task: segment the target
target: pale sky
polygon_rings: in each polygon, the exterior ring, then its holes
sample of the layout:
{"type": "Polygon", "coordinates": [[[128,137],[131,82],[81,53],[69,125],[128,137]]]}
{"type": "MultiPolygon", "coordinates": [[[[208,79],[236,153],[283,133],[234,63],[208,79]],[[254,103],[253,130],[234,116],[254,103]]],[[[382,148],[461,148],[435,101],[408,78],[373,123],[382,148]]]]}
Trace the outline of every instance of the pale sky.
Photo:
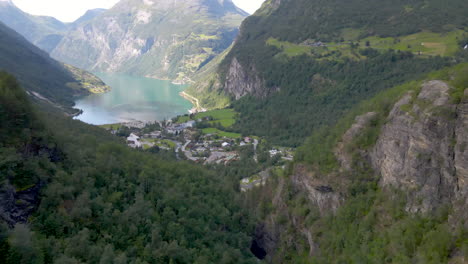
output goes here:
{"type": "MultiPolygon", "coordinates": [[[[71,22],[75,20],[85,13],[87,10],[97,8],[110,8],[120,0],[12,0],[19,8],[28,13],[35,15],[42,15],[54,17],[64,22],[71,22]]],[[[239,7],[249,13],[253,13],[260,7],[264,0],[232,0],[239,7]]],[[[168,0],[160,0],[164,2],[168,0]]]]}

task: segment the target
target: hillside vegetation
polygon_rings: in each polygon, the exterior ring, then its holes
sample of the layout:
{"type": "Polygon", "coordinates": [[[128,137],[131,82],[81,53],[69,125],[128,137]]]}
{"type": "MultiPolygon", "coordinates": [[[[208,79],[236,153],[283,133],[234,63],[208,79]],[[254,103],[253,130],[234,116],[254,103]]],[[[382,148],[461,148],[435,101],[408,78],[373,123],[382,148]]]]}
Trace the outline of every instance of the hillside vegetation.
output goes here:
{"type": "Polygon", "coordinates": [[[241,114],[235,127],[238,132],[245,134],[250,131],[268,138],[275,144],[297,146],[315,130],[334,123],[354,105],[364,99],[369,99],[381,91],[420,77],[429,72],[460,61],[462,49],[468,40],[466,30],[468,23],[464,10],[468,9],[468,2],[459,0],[441,1],[404,0],[394,1],[357,0],[347,1],[340,0],[326,1],[285,0],[285,1],[267,1],[258,12],[244,21],[237,41],[222,61],[216,73],[208,80],[194,85],[205,99],[206,92],[216,98],[224,95],[231,98],[233,107],[241,114]]]}
{"type": "Polygon", "coordinates": [[[104,130],[58,116],[39,114],[28,102],[27,97],[13,78],[5,74],[0,74],[0,143],[0,171],[1,179],[0,197],[7,197],[12,193],[15,198],[1,200],[0,263],[257,263],[249,251],[250,241],[248,235],[252,226],[248,216],[238,203],[233,187],[238,178],[222,178],[211,171],[183,162],[176,162],[172,156],[157,155],[132,150],[104,130]]]}
{"type": "MultiPolygon", "coordinates": [[[[276,242],[274,249],[269,248],[269,262],[274,263],[432,263],[464,263],[468,255],[468,232],[464,212],[466,208],[465,187],[460,184],[460,196],[451,196],[443,191],[443,176],[439,176],[442,182],[430,183],[430,173],[423,175],[424,181],[407,183],[400,186],[384,186],[382,176],[371,161],[382,150],[374,147],[384,134],[384,126],[398,119],[388,117],[398,108],[415,123],[422,122],[424,118],[463,127],[464,111],[468,99],[466,91],[468,84],[468,64],[465,63],[428,74],[422,78],[389,89],[359,104],[350,111],[336,124],[314,133],[296,153],[295,161],[286,175],[279,173],[260,191],[248,194],[247,199],[252,214],[256,215],[270,233],[262,234],[276,242]],[[448,105],[455,104],[458,108],[446,108],[440,105],[436,106],[420,98],[421,87],[432,80],[443,81],[450,85],[448,105]],[[422,191],[429,184],[432,189],[427,195],[438,193],[438,199],[432,201],[433,210],[428,212],[410,211],[409,204],[414,201],[417,207],[423,204],[424,196],[414,197],[412,193],[422,191]],[[373,112],[372,118],[350,139],[347,135],[359,121],[357,117],[362,117],[373,112]],[[340,144],[344,144],[343,150],[351,161],[349,169],[344,164],[341,155],[340,144]],[[408,94],[412,97],[408,104],[397,106],[396,103],[408,94]],[[341,197],[338,202],[330,202],[335,195],[341,197]],[[427,112],[422,116],[417,109],[427,112]],[[325,186],[325,191],[318,191],[325,186]],[[289,242],[294,238],[294,243],[289,242]]],[[[434,155],[449,160],[453,158],[434,153],[426,146],[416,150],[423,152],[410,153],[403,159],[417,168],[412,174],[419,174],[424,170],[415,164],[413,159],[431,164],[429,156],[434,155]]],[[[467,158],[463,141],[454,139],[447,149],[455,151],[459,159],[467,158]]],[[[406,137],[420,139],[414,131],[399,131],[406,137]]],[[[463,179],[466,175],[461,166],[459,172],[449,176],[463,179]]],[[[434,171],[445,169],[440,161],[433,161],[434,171]]],[[[430,126],[432,132],[444,125],[430,126]]],[[[403,180],[405,175],[394,175],[390,176],[403,180]]],[[[457,130],[461,138],[466,130],[457,130]]],[[[433,137],[434,133],[427,132],[428,137],[433,137]]],[[[402,138],[400,134],[391,134],[395,137],[402,138]]],[[[261,246],[269,245],[265,239],[261,246]]]]}
{"type": "Polygon", "coordinates": [[[15,76],[30,95],[38,101],[61,108],[67,112],[73,112],[72,108],[75,97],[86,95],[92,92],[103,92],[109,89],[100,79],[91,74],[72,67],[67,67],[49,57],[47,53],[41,50],[29,42],[17,33],[0,22],[0,34],[2,38],[0,42],[0,70],[6,71],[15,76]]]}

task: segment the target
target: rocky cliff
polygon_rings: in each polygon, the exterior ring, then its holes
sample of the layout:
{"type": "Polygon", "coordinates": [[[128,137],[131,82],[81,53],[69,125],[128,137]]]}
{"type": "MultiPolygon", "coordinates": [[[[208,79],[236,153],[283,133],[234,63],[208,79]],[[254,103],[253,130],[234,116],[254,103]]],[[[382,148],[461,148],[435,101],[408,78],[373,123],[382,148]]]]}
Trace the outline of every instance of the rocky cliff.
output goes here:
{"type": "Polygon", "coordinates": [[[19,223],[25,223],[28,221],[28,217],[36,210],[40,202],[39,196],[40,186],[39,184],[25,190],[18,191],[12,186],[8,184],[2,184],[0,187],[0,219],[4,221],[12,227],[19,223]]]}
{"type": "Polygon", "coordinates": [[[235,6],[230,0],[219,1],[211,0],[183,1],[137,0],[124,0],[91,21],[80,26],[69,32],[52,53],[55,58],[78,67],[96,71],[122,72],[163,79],[170,79],[185,83],[200,68],[228,47],[232,42],[237,33],[239,24],[247,14],[235,6]]]}
{"type": "Polygon", "coordinates": [[[464,203],[466,208],[468,169],[468,152],[466,147],[468,138],[467,114],[468,110],[467,89],[464,99],[459,103],[455,103],[450,94],[451,89],[447,82],[436,80],[424,82],[419,90],[408,93],[394,105],[381,128],[377,141],[373,147],[367,150],[354,150],[351,154],[349,147],[376,116],[374,111],[357,117],[355,123],[346,132],[338,143],[334,152],[340,166],[337,172],[326,174],[315,173],[311,168],[307,169],[303,166],[296,166],[292,181],[299,188],[306,191],[311,201],[319,207],[321,212],[334,211],[338,208],[340,197],[338,193],[334,193],[334,189],[342,190],[350,181],[346,176],[348,171],[354,171],[360,165],[356,163],[357,155],[371,165],[379,179],[379,187],[402,190],[407,196],[406,210],[411,213],[432,213],[444,205],[451,205],[456,206],[464,203]]]}
{"type": "Polygon", "coordinates": [[[232,96],[237,100],[241,98],[246,95],[252,95],[258,97],[264,97],[271,93],[279,90],[280,89],[275,87],[270,89],[265,89],[265,81],[259,77],[256,69],[254,66],[246,68],[240,64],[238,60],[234,57],[231,63],[227,73],[225,82],[224,87],[224,91],[228,94],[232,96]]]}
{"type": "Polygon", "coordinates": [[[419,94],[408,94],[399,101],[392,110],[375,146],[370,154],[371,161],[375,169],[381,176],[380,185],[385,188],[391,187],[403,190],[408,194],[408,201],[406,210],[413,213],[421,212],[425,213],[433,212],[442,205],[451,204],[456,204],[458,199],[462,199],[466,211],[468,168],[468,153],[466,148],[468,137],[467,115],[468,107],[466,99],[459,104],[454,103],[450,97],[448,84],[441,81],[431,81],[423,84],[419,94]]]}
{"type": "MultiPolygon", "coordinates": [[[[388,226],[404,224],[398,221],[407,217],[413,221],[420,219],[437,219],[443,211],[447,216],[438,220],[441,225],[450,227],[452,234],[462,226],[468,227],[467,219],[468,215],[468,147],[468,89],[460,89],[464,84],[454,87],[453,75],[447,79],[425,81],[413,86],[383,112],[384,107],[357,116],[354,120],[336,141],[332,150],[332,154],[336,160],[336,166],[330,170],[320,169],[320,165],[296,162],[289,177],[275,187],[276,194],[269,197],[274,209],[257,228],[256,243],[267,252],[266,259],[271,263],[278,263],[288,259],[284,252],[280,253],[285,248],[306,253],[309,257],[320,259],[320,255],[330,248],[323,248],[324,234],[321,230],[327,221],[349,222],[366,221],[375,216],[388,226]],[[377,192],[382,198],[371,201],[365,212],[357,213],[358,207],[353,207],[360,201],[359,194],[377,192]],[[372,144],[364,146],[358,141],[363,138],[376,137],[372,144]],[[396,218],[392,218],[387,210],[395,210],[396,218]],[[462,92],[458,100],[454,95],[457,89],[462,92]],[[368,131],[378,131],[375,136],[368,131]],[[281,233],[277,230],[288,230],[281,233]],[[293,239],[299,239],[300,243],[293,239]]],[[[453,259],[457,264],[461,257],[459,249],[454,249],[453,259]]],[[[364,224],[365,231],[377,228],[383,232],[387,232],[384,226],[371,227],[364,224]]],[[[365,194],[364,200],[374,196],[365,194]]],[[[324,140],[316,144],[326,144],[324,140]]],[[[362,235],[356,231],[355,236],[362,235]]],[[[267,189],[266,193],[273,192],[267,189]]]]}

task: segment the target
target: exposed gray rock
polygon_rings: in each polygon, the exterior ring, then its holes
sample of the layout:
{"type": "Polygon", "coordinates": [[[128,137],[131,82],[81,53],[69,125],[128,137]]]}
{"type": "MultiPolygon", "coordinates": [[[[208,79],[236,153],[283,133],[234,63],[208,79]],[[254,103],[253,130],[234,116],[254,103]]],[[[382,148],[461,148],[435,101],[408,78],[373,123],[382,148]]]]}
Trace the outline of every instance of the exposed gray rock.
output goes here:
{"type": "Polygon", "coordinates": [[[328,182],[324,179],[321,179],[308,169],[301,165],[297,165],[291,178],[293,185],[297,188],[306,192],[310,201],[317,206],[321,214],[325,214],[329,212],[335,212],[339,207],[343,200],[342,195],[334,189],[332,184],[328,182]]]}
{"type": "Polygon", "coordinates": [[[196,71],[228,47],[234,39],[238,31],[238,27],[243,19],[247,14],[235,6],[231,0],[189,0],[167,1],[135,0],[122,0],[113,7],[87,22],[77,26],[68,32],[51,54],[56,58],[69,64],[82,68],[95,71],[120,72],[162,79],[176,80],[181,83],[189,81],[196,71]]]}
{"type": "Polygon", "coordinates": [[[26,223],[29,217],[37,208],[40,202],[39,198],[40,184],[34,186],[26,190],[17,192],[13,186],[9,184],[5,184],[0,187],[0,218],[2,219],[12,227],[19,223],[26,223]]]}
{"type": "MultiPolygon", "coordinates": [[[[468,136],[466,129],[466,112],[462,120],[459,113],[457,118],[457,106],[451,102],[449,94],[449,86],[441,81],[431,81],[423,84],[421,91],[413,104],[411,95],[404,96],[394,107],[389,115],[387,124],[383,127],[379,138],[370,156],[373,166],[381,175],[381,187],[393,187],[405,190],[408,196],[407,210],[414,213],[419,212],[423,213],[433,211],[441,205],[454,201],[456,196],[466,192],[466,186],[463,182],[466,177],[466,168],[467,152],[462,150],[462,144],[468,136]],[[455,142],[459,137],[460,143],[455,142]],[[460,167],[459,173],[456,166],[460,167]],[[460,149],[457,153],[454,149],[460,149]]],[[[465,107],[458,107],[458,112],[466,111],[465,107]]]]}
{"type": "Polygon", "coordinates": [[[237,100],[248,94],[258,97],[264,97],[271,93],[279,90],[279,88],[266,89],[264,82],[264,80],[259,77],[257,71],[254,66],[247,69],[234,57],[231,62],[229,69],[226,76],[225,87],[225,91],[229,94],[233,96],[237,100]]]}
{"type": "MultiPolygon", "coordinates": [[[[468,90],[465,90],[465,99],[458,105],[457,110],[457,118],[455,134],[456,134],[455,159],[456,178],[457,182],[456,191],[456,196],[457,200],[455,203],[455,210],[461,215],[457,218],[468,220],[468,100],[468,90]]],[[[468,227],[468,221],[464,225],[468,227]]]]}

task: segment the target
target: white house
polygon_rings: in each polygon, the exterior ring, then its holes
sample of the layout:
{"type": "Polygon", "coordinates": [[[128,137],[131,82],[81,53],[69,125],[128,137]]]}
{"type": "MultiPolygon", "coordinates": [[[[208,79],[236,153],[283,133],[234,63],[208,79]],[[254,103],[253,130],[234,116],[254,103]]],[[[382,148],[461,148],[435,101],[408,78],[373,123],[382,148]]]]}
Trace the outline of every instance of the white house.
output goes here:
{"type": "Polygon", "coordinates": [[[222,143],[222,147],[228,147],[231,145],[227,142],[223,142],[225,143],[222,143]]]}
{"type": "Polygon", "coordinates": [[[142,146],[141,142],[140,141],[140,137],[132,133],[131,133],[129,137],[127,139],[127,143],[130,147],[135,148],[141,148],[142,146]]]}

